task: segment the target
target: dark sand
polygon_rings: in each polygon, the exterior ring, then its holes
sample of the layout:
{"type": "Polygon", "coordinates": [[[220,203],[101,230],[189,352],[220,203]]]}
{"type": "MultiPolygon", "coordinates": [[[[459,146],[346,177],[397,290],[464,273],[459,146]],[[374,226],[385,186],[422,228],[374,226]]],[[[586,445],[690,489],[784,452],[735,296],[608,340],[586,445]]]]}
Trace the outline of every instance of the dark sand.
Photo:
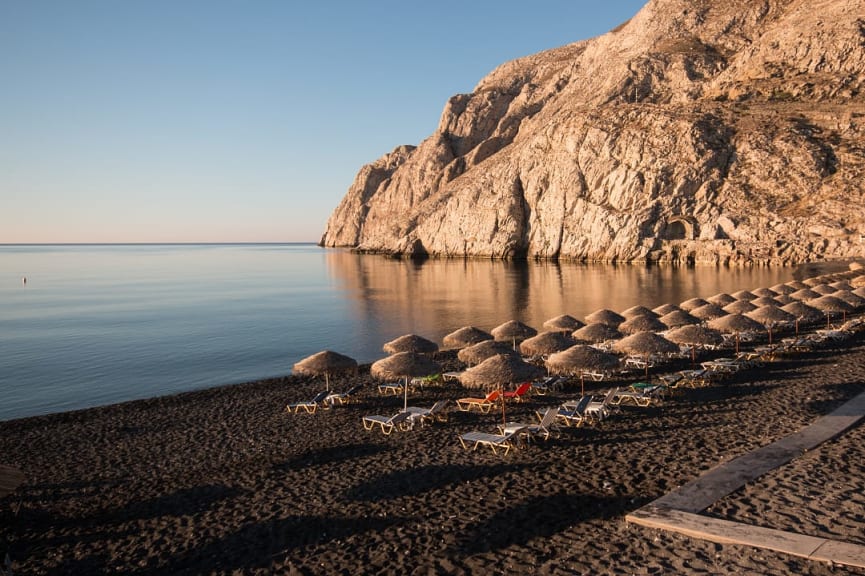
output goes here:
{"type": "MultiPolygon", "coordinates": [[[[654,408],[628,407],[596,428],[566,429],[560,438],[512,452],[506,457],[462,450],[456,436],[472,429],[492,431],[502,415],[450,411],[450,421],[388,436],[362,429],[363,414],[392,414],[402,406],[402,397],[379,396],[371,380],[354,403],[314,414],[285,414],[285,403],[311,398],[322,384],[316,379],[294,377],[220,388],[88,410],[0,423],[0,454],[5,462],[22,468],[27,483],[0,502],[0,541],[10,553],[14,574],[674,574],[845,574],[862,572],[747,547],[718,545],[624,523],[624,516],[719,463],[797,431],[865,389],[865,340],[860,333],[852,341],[751,369],[712,387],[686,390],[654,408]]],[[[809,453],[716,504],[709,513],[734,520],[865,544],[865,448],[862,424],[838,440],[809,453]]],[[[509,405],[509,419],[534,419],[534,412],[580,394],[578,382],[562,392],[509,405]]],[[[474,395],[450,383],[412,395],[411,405],[430,406],[436,399],[474,395]]],[[[452,354],[441,354],[450,369],[458,366],[452,354]]],[[[354,379],[337,380],[335,389],[346,389],[354,379]]],[[[593,392],[609,385],[592,383],[593,392]]]]}

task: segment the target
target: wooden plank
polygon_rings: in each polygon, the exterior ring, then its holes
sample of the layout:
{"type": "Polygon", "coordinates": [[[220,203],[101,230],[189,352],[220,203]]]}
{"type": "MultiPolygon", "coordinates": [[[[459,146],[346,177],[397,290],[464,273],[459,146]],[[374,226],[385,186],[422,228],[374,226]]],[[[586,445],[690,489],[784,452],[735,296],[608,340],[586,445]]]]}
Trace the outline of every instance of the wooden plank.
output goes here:
{"type": "Polygon", "coordinates": [[[652,528],[667,530],[722,544],[734,544],[762,548],[819,561],[865,568],[865,546],[744,524],[697,514],[725,496],[771,470],[841,434],[865,417],[865,392],[849,401],[830,414],[822,417],[806,428],[785,438],[715,467],[700,477],[626,516],[626,521],[652,528]]]}
{"type": "Polygon", "coordinates": [[[768,549],[817,561],[865,568],[865,546],[855,544],[749,525],[656,506],[650,505],[626,516],[626,521],[651,528],[672,531],[691,537],[728,545],[740,545],[768,549]]]}
{"type": "Polygon", "coordinates": [[[811,557],[813,553],[826,543],[826,539],[796,534],[773,529],[758,527],[671,509],[657,508],[652,513],[637,515],[629,515],[627,520],[649,527],[668,530],[689,536],[722,544],[733,544],[763,548],[807,558],[811,557]]]}
{"type": "Polygon", "coordinates": [[[811,555],[812,560],[865,568],[865,546],[831,540],[827,540],[820,548],[811,555]]]}
{"type": "Polygon", "coordinates": [[[654,502],[659,505],[696,513],[707,508],[717,501],[766,473],[787,463],[794,458],[841,434],[862,419],[865,414],[865,393],[861,393],[828,415],[822,417],[804,429],[770,444],[717,466],[696,479],[661,497],[654,502]]]}

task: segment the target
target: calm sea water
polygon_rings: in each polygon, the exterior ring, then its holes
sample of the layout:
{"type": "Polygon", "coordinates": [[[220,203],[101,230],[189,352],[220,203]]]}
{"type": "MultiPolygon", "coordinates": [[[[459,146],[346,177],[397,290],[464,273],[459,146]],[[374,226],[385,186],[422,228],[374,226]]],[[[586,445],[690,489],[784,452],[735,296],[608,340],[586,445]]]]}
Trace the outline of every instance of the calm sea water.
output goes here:
{"type": "Polygon", "coordinates": [[[585,265],[560,263],[518,263],[482,260],[431,260],[421,263],[319,248],[313,245],[110,245],[0,246],[0,420],[70,410],[287,374],[296,360],[328,348],[367,363],[382,357],[381,344],[403,334],[415,333],[440,342],[442,335],[471,324],[487,330],[515,318],[539,329],[544,321],[565,312],[579,318],[602,307],[620,311],[638,303],[651,307],[694,297],[771,285],[792,279],[792,269],[585,265]]]}

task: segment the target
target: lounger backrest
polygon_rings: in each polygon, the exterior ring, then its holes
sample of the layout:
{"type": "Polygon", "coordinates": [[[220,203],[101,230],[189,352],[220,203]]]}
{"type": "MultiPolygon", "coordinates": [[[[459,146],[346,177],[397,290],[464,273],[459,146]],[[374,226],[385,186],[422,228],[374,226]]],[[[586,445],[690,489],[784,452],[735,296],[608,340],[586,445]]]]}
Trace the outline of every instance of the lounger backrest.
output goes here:
{"type": "Polygon", "coordinates": [[[411,412],[406,411],[400,412],[391,417],[388,421],[391,424],[397,424],[402,422],[407,419],[411,416],[411,412]]]}
{"type": "Polygon", "coordinates": [[[485,399],[485,402],[492,402],[498,399],[500,392],[499,390],[494,390],[488,394],[485,399]]]}
{"type": "Polygon", "coordinates": [[[584,414],[587,407],[593,398],[589,395],[581,397],[581,398],[575,408],[574,411],[575,414],[580,415],[584,414]]]}
{"type": "Polygon", "coordinates": [[[520,384],[516,390],[515,391],[515,395],[520,396],[525,394],[529,390],[531,386],[531,382],[525,382],[521,384],[520,384]]]}
{"type": "Polygon", "coordinates": [[[609,405],[618,391],[618,388],[611,388],[607,393],[603,401],[604,406],[605,405],[609,405]]]}
{"type": "Polygon", "coordinates": [[[440,400],[435,403],[430,410],[429,414],[433,415],[437,414],[442,411],[445,406],[449,401],[445,398],[444,400],[440,400]]]}
{"type": "Polygon", "coordinates": [[[555,422],[558,415],[558,408],[552,407],[547,409],[539,424],[541,428],[550,428],[555,422]]]}
{"type": "Polygon", "coordinates": [[[320,392],[313,398],[311,402],[314,403],[319,403],[329,396],[330,392],[326,390],[320,392]]]}

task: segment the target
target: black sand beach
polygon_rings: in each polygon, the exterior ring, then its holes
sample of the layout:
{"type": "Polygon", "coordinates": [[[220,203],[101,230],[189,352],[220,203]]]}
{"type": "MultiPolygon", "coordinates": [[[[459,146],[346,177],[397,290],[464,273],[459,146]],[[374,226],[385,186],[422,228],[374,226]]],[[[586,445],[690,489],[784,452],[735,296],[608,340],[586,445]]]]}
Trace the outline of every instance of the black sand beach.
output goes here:
{"type": "MultiPolygon", "coordinates": [[[[415,574],[765,573],[857,573],[747,547],[721,546],[625,524],[623,516],[718,463],[792,433],[865,389],[865,347],[858,335],[852,342],[791,357],[745,372],[712,387],[686,390],[651,408],[626,407],[599,426],[565,430],[561,437],[503,455],[462,450],[456,437],[465,430],[494,428],[502,415],[450,411],[449,421],[387,436],[362,429],[361,416],[397,412],[403,399],[379,395],[370,379],[356,402],[311,414],[285,414],[285,402],[310,398],[321,385],[316,379],[291,377],[69,413],[0,423],[0,447],[7,461],[25,471],[27,482],[3,502],[3,534],[16,574],[200,574],[204,573],[415,574]]],[[[802,532],[832,531],[840,539],[862,543],[862,488],[861,427],[716,505],[716,514],[802,532]]],[[[534,411],[579,394],[579,386],[509,406],[509,418],[534,419],[534,411]]],[[[425,388],[410,404],[428,406],[438,399],[467,395],[464,390],[450,384],[425,388]]],[[[334,387],[345,388],[356,379],[342,379],[334,387]]]]}

